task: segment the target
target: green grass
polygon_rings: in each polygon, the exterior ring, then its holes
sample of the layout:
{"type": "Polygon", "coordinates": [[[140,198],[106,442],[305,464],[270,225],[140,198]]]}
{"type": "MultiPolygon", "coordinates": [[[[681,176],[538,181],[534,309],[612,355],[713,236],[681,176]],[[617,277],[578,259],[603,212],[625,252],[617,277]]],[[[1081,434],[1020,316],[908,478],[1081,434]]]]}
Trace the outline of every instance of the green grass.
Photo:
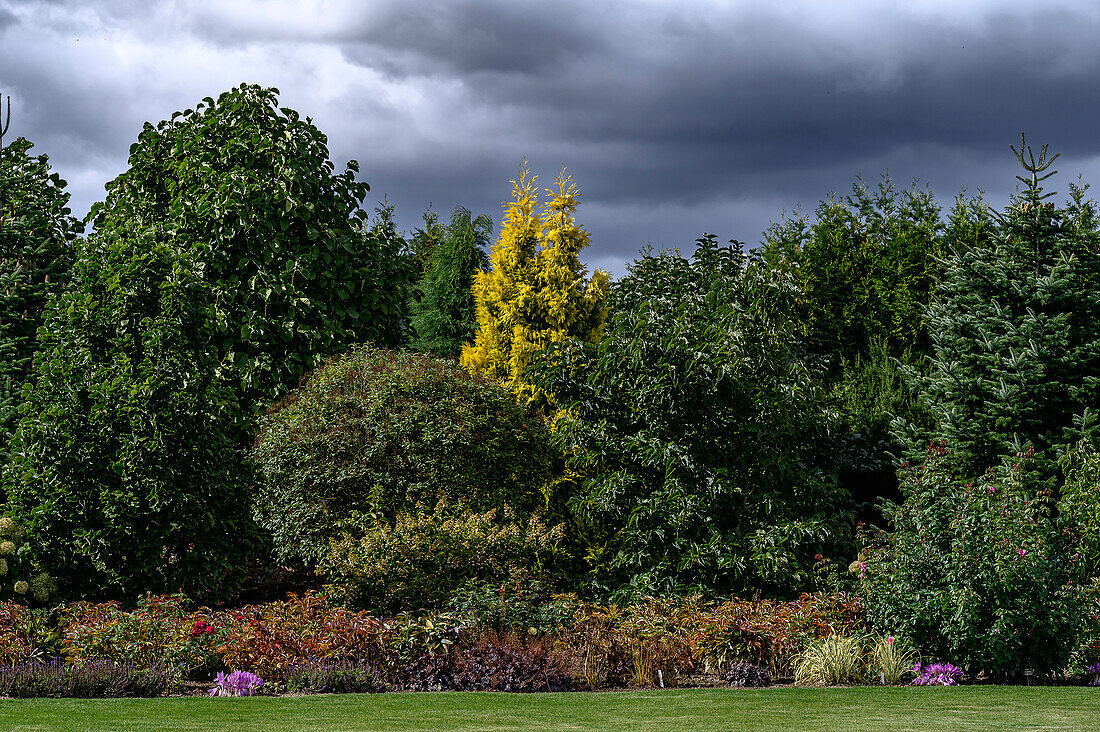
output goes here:
{"type": "Polygon", "coordinates": [[[340,730],[645,730],[788,730],[842,732],[857,730],[1100,730],[1100,689],[1073,687],[969,687],[947,688],[884,688],[725,690],[676,690],[633,692],[520,695],[487,693],[395,694],[233,699],[196,697],[144,700],[0,700],[0,729],[27,730],[340,730]]]}

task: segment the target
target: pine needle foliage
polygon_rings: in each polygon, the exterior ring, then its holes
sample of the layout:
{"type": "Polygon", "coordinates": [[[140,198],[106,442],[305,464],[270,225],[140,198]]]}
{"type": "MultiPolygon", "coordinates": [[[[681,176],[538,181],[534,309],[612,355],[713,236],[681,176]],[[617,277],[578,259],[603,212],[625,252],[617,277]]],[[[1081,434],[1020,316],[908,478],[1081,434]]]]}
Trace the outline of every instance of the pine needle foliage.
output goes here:
{"type": "Polygon", "coordinates": [[[503,227],[490,255],[492,269],[478,273],[473,284],[478,329],[474,342],[462,348],[461,363],[474,373],[494,378],[506,384],[524,404],[549,410],[548,396],[524,380],[524,373],[533,355],[551,345],[572,338],[589,344],[599,341],[604,325],[609,278],[605,271],[596,270],[590,278],[578,255],[589,242],[589,234],[575,220],[580,194],[564,168],[556,177],[548,202],[540,210],[536,176],[531,176],[525,162],[513,184],[513,201],[507,204],[503,227]]]}
{"type": "Polygon", "coordinates": [[[485,252],[492,230],[492,219],[484,214],[474,219],[470,211],[461,207],[454,207],[449,225],[443,230],[438,245],[431,249],[419,287],[420,299],[412,302],[412,326],[415,333],[413,344],[415,349],[441,357],[457,359],[464,344],[473,340],[477,327],[475,302],[472,287],[476,274],[489,266],[485,252]]]}
{"type": "Polygon", "coordinates": [[[1036,449],[1035,469],[1050,480],[1059,472],[1055,462],[1070,444],[1095,429],[1088,411],[1100,402],[1100,234],[1095,201],[1085,198],[1087,185],[1070,183],[1070,199],[1064,208],[1047,201],[1055,193],[1045,192],[1041,184],[1055,174],[1045,145],[1038,156],[1022,141],[1016,155],[1026,174],[1018,177],[1025,186],[1003,212],[994,216],[989,234],[954,243],[927,318],[934,351],[927,376],[908,369],[905,376],[933,418],[931,429],[900,421],[894,426],[902,435],[910,455],[920,460],[932,440],[942,440],[953,449],[961,467],[974,476],[999,463],[1002,458],[1023,452],[1028,442],[1036,449]]]}

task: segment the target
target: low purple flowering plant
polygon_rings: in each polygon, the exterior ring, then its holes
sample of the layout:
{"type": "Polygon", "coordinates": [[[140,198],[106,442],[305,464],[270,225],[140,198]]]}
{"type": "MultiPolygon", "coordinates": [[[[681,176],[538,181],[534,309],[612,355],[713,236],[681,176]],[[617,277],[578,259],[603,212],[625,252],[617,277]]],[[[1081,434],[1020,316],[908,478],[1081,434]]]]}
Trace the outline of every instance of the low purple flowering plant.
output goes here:
{"type": "Polygon", "coordinates": [[[947,663],[934,663],[923,666],[918,662],[914,666],[913,671],[916,676],[911,683],[915,685],[941,685],[946,686],[957,685],[958,681],[962,674],[961,670],[953,664],[947,663]]]}
{"type": "Polygon", "coordinates": [[[218,673],[215,679],[215,687],[209,691],[209,696],[233,696],[237,697],[254,695],[259,688],[263,686],[263,680],[258,676],[249,672],[241,671],[234,671],[228,674],[218,673]]]}
{"type": "Polygon", "coordinates": [[[1100,662],[1099,662],[1087,667],[1086,672],[1092,674],[1092,678],[1088,684],[1090,686],[1100,686],[1100,662]]]}

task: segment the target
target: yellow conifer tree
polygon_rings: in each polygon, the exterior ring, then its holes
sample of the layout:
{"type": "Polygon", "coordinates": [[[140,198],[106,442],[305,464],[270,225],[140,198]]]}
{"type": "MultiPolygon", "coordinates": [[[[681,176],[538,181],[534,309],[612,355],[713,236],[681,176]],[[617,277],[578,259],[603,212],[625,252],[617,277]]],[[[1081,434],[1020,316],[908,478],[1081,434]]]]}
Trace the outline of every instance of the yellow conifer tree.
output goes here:
{"type": "Polygon", "coordinates": [[[564,167],[556,177],[554,189],[546,189],[551,198],[540,211],[538,203],[537,177],[530,175],[525,161],[513,183],[513,200],[508,204],[498,240],[490,252],[491,270],[476,274],[473,290],[477,311],[478,330],[474,342],[463,347],[460,362],[471,371],[500,380],[512,389],[522,402],[547,410],[547,397],[522,379],[532,355],[553,343],[572,338],[595,343],[603,333],[609,279],[607,273],[597,269],[590,279],[586,267],[580,262],[579,253],[588,243],[589,234],[574,221],[580,194],[564,167]]]}

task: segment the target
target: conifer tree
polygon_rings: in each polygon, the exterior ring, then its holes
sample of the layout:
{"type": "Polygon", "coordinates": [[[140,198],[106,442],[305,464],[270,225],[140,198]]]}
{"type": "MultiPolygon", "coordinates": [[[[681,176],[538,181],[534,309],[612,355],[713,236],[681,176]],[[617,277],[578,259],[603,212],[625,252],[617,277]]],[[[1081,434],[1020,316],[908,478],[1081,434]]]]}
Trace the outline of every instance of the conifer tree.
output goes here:
{"type": "Polygon", "coordinates": [[[1046,200],[1055,194],[1045,192],[1040,184],[1054,174],[1045,144],[1037,158],[1022,138],[1020,149],[1012,148],[1027,175],[1018,177],[1026,187],[995,220],[990,241],[980,237],[954,243],[927,320],[935,351],[927,376],[908,370],[907,377],[934,419],[931,429],[897,424],[912,457],[924,456],[931,440],[942,440],[955,451],[962,469],[977,475],[1030,444],[1036,451],[1035,469],[1049,481],[1057,474],[1055,459],[1084,432],[1092,431],[1086,411],[1100,400],[1100,243],[1095,202],[1085,199],[1086,186],[1070,184],[1070,203],[1063,209],[1046,200]]]}
{"type": "Polygon", "coordinates": [[[489,266],[485,250],[492,231],[492,220],[484,214],[472,220],[470,211],[456,206],[452,211],[450,224],[443,230],[440,243],[431,250],[419,286],[420,298],[412,301],[414,339],[413,347],[421,351],[448,358],[455,359],[459,356],[462,346],[472,340],[476,331],[475,305],[472,289],[475,274],[489,266]]]}
{"type": "Polygon", "coordinates": [[[579,261],[579,253],[588,243],[588,233],[574,221],[580,194],[563,167],[546,205],[539,211],[536,183],[524,163],[513,183],[513,201],[506,205],[506,214],[499,238],[491,253],[492,270],[478,273],[473,288],[477,309],[478,330],[474,343],[463,347],[461,362],[470,370],[505,382],[523,403],[547,409],[547,396],[524,380],[524,372],[533,355],[550,345],[571,338],[592,344],[600,339],[606,315],[605,302],[609,284],[608,273],[598,270],[588,279],[586,267],[579,261]]]}

